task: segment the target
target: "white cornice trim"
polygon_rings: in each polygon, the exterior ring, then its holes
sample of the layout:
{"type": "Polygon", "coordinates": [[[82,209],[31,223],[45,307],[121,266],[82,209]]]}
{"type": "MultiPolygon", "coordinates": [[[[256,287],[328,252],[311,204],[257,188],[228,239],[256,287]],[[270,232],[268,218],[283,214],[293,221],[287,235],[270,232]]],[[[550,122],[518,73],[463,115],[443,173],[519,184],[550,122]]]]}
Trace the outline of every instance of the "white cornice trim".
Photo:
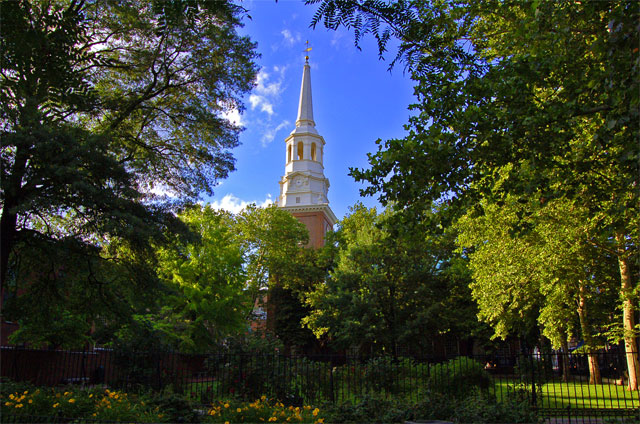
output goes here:
{"type": "Polygon", "coordinates": [[[320,204],[318,205],[290,206],[281,206],[280,208],[288,211],[292,213],[297,212],[323,212],[328,219],[333,228],[338,220],[328,204],[320,204]]]}

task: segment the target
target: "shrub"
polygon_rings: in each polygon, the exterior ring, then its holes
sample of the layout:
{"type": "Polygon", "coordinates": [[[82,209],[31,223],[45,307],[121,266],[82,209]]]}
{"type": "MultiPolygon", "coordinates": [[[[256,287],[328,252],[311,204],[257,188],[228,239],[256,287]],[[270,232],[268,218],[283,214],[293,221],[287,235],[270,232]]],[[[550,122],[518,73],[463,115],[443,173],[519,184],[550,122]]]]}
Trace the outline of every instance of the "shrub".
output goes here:
{"type": "Polygon", "coordinates": [[[4,420],[27,422],[45,422],[84,419],[94,420],[98,422],[115,421],[138,422],[162,422],[167,421],[167,417],[160,408],[154,408],[146,396],[131,395],[126,393],[100,388],[79,388],[75,387],[57,388],[41,388],[4,381],[0,390],[0,413],[4,420]]]}
{"type": "Polygon", "coordinates": [[[461,423],[534,423],[539,422],[535,413],[526,401],[524,402],[515,398],[497,402],[495,397],[479,393],[478,394],[466,397],[456,402],[452,415],[448,419],[461,423]]]}
{"type": "Polygon", "coordinates": [[[429,372],[429,387],[434,391],[456,397],[463,397],[478,388],[485,389],[489,387],[491,383],[490,377],[481,363],[466,357],[459,357],[443,363],[431,366],[429,372]]]}
{"type": "Polygon", "coordinates": [[[266,396],[262,396],[261,398],[253,402],[243,402],[235,400],[220,401],[215,403],[208,409],[207,413],[203,418],[204,422],[222,423],[226,422],[233,423],[266,423],[275,422],[308,423],[323,424],[326,418],[325,414],[319,409],[309,405],[297,406],[287,406],[281,402],[269,400],[266,396]]]}
{"type": "Polygon", "coordinates": [[[521,356],[517,358],[516,365],[514,369],[515,373],[519,376],[521,381],[526,384],[530,385],[533,379],[538,386],[544,385],[549,379],[552,374],[552,365],[548,355],[538,358],[531,356],[521,356]]]}
{"type": "Polygon", "coordinates": [[[325,405],[324,409],[327,417],[326,421],[332,423],[346,423],[344,424],[371,422],[378,422],[391,423],[402,422],[411,417],[406,406],[391,399],[383,397],[379,395],[364,396],[358,403],[354,404],[348,403],[335,405],[331,404],[325,405]]]}
{"type": "Polygon", "coordinates": [[[409,358],[395,358],[388,356],[384,357],[371,358],[365,365],[363,376],[366,384],[375,391],[385,391],[391,393],[399,393],[404,387],[404,379],[416,372],[416,364],[409,358]]]}

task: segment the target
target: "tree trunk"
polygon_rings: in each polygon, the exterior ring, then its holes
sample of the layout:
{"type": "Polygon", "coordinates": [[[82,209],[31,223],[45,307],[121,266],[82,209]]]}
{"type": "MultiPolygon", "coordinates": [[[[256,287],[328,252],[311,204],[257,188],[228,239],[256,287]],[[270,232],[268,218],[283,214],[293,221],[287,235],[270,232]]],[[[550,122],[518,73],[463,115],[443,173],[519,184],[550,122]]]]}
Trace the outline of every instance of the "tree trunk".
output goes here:
{"type": "Polygon", "coordinates": [[[634,286],[629,265],[624,246],[625,238],[623,234],[617,232],[616,236],[618,255],[618,259],[621,281],[621,293],[623,301],[623,322],[624,340],[627,364],[628,378],[628,389],[632,391],[638,390],[638,383],[640,379],[640,365],[638,359],[638,354],[637,343],[635,333],[635,309],[633,303],[633,294],[634,286]]]}
{"type": "Polygon", "coordinates": [[[597,354],[593,349],[593,339],[588,322],[586,298],[586,291],[582,281],[580,282],[578,313],[584,342],[587,350],[589,373],[590,378],[589,381],[590,384],[602,384],[601,374],[598,362],[597,354]]]}
{"type": "Polygon", "coordinates": [[[27,155],[23,153],[25,149],[18,146],[16,150],[15,162],[11,168],[11,175],[7,176],[1,183],[1,187],[4,195],[4,203],[2,206],[2,214],[0,218],[0,288],[4,291],[6,282],[8,268],[9,258],[14,246],[17,229],[17,210],[20,205],[20,200],[23,196],[22,190],[22,180],[26,171],[26,166],[28,159],[27,155]]]}
{"type": "Polygon", "coordinates": [[[568,348],[568,344],[567,337],[563,337],[561,346],[562,350],[561,360],[562,374],[562,382],[568,382],[569,376],[569,371],[568,352],[569,352],[568,348]]]}

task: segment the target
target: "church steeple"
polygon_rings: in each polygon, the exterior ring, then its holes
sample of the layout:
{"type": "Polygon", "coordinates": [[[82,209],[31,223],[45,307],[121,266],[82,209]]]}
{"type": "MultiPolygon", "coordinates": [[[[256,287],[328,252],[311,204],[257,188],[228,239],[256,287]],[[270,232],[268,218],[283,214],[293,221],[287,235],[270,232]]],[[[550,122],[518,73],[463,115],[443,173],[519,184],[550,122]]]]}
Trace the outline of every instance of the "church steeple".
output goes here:
{"type": "Polygon", "coordinates": [[[298,112],[296,123],[296,127],[308,126],[315,127],[315,124],[313,116],[312,93],[311,89],[310,68],[308,60],[305,63],[303,70],[303,75],[300,93],[298,112]]]}
{"type": "Polygon", "coordinates": [[[297,118],[295,128],[285,140],[286,154],[285,174],[280,181],[280,195],[278,199],[278,206],[289,211],[308,227],[310,235],[310,245],[318,247],[324,244],[324,233],[333,227],[337,220],[329,205],[328,197],[329,181],[324,175],[324,169],[323,165],[325,140],[316,130],[313,115],[310,68],[307,56],[303,70],[297,118]]]}

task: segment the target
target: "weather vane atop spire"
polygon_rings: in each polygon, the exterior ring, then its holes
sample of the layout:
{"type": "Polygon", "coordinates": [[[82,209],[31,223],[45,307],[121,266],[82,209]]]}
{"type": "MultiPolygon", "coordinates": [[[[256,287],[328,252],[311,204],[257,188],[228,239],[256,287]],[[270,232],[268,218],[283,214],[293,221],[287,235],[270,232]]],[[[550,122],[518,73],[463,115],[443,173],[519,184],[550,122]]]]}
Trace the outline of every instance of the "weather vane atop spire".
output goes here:
{"type": "Polygon", "coordinates": [[[305,55],[305,62],[306,60],[307,64],[309,59],[308,52],[312,50],[311,46],[310,48],[309,46],[309,42],[307,39],[306,44],[306,49],[303,51],[308,54],[305,55]]]}

